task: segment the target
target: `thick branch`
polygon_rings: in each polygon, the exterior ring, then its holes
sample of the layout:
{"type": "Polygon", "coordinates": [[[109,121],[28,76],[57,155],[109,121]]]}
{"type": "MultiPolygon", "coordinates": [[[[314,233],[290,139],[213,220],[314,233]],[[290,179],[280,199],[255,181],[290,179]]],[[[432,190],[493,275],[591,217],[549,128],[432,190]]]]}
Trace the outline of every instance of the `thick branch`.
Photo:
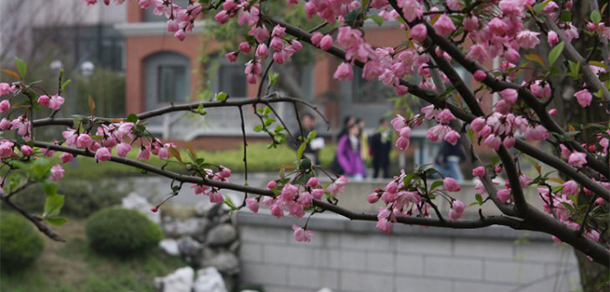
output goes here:
{"type": "Polygon", "coordinates": [[[586,61],[578,52],[572,45],[550,17],[544,15],[545,19],[545,23],[548,28],[556,33],[560,39],[565,44],[564,49],[562,52],[565,58],[576,63],[580,62],[581,64],[580,68],[582,72],[586,83],[590,86],[596,91],[602,90],[604,97],[607,101],[610,101],[610,94],[608,90],[600,80],[596,74],[591,70],[586,61]]]}
{"type": "Polygon", "coordinates": [[[9,200],[9,198],[5,196],[0,196],[0,200],[2,200],[6,204],[18,212],[28,220],[34,224],[38,229],[41,232],[51,239],[55,241],[61,242],[65,242],[65,240],[51,230],[44,224],[42,223],[42,219],[32,215],[27,212],[9,200]]]}

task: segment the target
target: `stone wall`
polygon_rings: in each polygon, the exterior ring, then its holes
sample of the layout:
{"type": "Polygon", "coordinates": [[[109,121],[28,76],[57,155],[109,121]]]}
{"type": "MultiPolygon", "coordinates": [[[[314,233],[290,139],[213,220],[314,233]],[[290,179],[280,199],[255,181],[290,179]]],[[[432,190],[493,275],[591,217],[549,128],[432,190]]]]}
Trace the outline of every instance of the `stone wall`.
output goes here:
{"type": "Polygon", "coordinates": [[[378,231],[371,222],[351,222],[333,215],[316,215],[310,220],[309,227],[316,232],[311,243],[297,243],[292,237],[291,224],[304,224],[304,219],[283,218],[278,219],[267,214],[254,214],[247,212],[237,212],[237,218],[242,245],[239,253],[241,261],[241,284],[254,283],[263,284],[266,292],[303,292],[316,291],[325,286],[335,292],[426,291],[458,292],[465,291],[570,291],[580,288],[578,270],[572,248],[566,245],[553,244],[548,235],[531,232],[519,232],[503,227],[494,227],[477,230],[456,230],[402,226],[395,225],[392,235],[387,235],[378,231]]]}

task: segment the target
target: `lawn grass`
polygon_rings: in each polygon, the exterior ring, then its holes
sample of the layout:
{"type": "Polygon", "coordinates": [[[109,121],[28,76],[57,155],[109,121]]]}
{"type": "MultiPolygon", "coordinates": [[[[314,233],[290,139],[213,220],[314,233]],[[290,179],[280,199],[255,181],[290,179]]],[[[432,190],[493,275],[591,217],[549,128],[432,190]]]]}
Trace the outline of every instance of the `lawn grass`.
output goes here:
{"type": "Polygon", "coordinates": [[[45,237],[45,248],[41,256],[33,265],[21,272],[12,274],[0,273],[0,291],[21,292],[41,291],[50,292],[69,292],[92,291],[101,292],[132,291],[136,292],[153,291],[153,277],[164,276],[187,264],[181,258],[168,256],[158,249],[145,254],[129,258],[124,258],[102,255],[90,249],[85,236],[85,221],[71,218],[68,223],[56,230],[60,235],[66,239],[66,243],[54,242],[45,237]]]}
{"type": "MultiPolygon", "coordinates": [[[[286,145],[282,145],[275,149],[267,149],[267,143],[253,143],[248,146],[247,150],[248,172],[270,172],[279,171],[281,166],[292,165],[296,162],[296,152],[286,145]]],[[[74,162],[70,163],[66,166],[66,177],[77,179],[98,179],[104,177],[115,177],[136,176],[141,174],[140,171],[131,167],[116,163],[106,162],[97,163],[94,159],[87,157],[78,157],[74,162]]],[[[221,164],[229,168],[234,172],[244,172],[243,153],[243,148],[220,151],[197,151],[198,157],[204,158],[206,162],[213,164],[221,164]]],[[[321,165],[328,167],[333,160],[336,149],[335,145],[329,145],[320,152],[321,165]]],[[[159,167],[163,166],[166,162],[151,154],[151,159],[145,162],[159,167]]],[[[179,172],[184,172],[184,168],[176,163],[170,163],[167,167],[167,169],[179,172]]],[[[180,150],[183,161],[189,162],[190,160],[186,150],[180,150]]],[[[134,150],[128,154],[128,158],[136,160],[138,151],[134,150]]]]}

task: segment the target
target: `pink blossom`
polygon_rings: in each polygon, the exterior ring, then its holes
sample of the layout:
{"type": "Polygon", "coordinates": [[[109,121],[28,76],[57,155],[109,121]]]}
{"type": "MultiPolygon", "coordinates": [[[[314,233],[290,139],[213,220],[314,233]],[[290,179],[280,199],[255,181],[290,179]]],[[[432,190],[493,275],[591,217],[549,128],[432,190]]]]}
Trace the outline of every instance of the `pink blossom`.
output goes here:
{"type": "Polygon", "coordinates": [[[601,206],[601,204],[602,206],[605,202],[604,198],[600,197],[598,197],[595,201],[596,204],[601,206]]]}
{"type": "Polygon", "coordinates": [[[313,197],[311,193],[309,192],[302,192],[299,196],[298,201],[297,199],[298,204],[299,204],[306,207],[307,206],[311,206],[311,205],[313,201],[313,197]]]}
{"type": "Polygon", "coordinates": [[[306,186],[311,188],[313,189],[321,187],[321,185],[319,181],[316,177],[311,177],[306,184],[306,186]]]}
{"type": "Polygon", "coordinates": [[[403,14],[408,22],[411,22],[422,17],[423,13],[423,8],[421,4],[416,0],[399,0],[401,1],[397,1],[398,6],[402,8],[403,12],[403,14]]]}
{"type": "Polygon", "coordinates": [[[445,135],[444,139],[449,143],[455,146],[460,137],[460,134],[453,130],[451,131],[445,135]]]}
{"type": "Polygon", "coordinates": [[[321,40],[320,43],[320,48],[325,51],[330,49],[333,45],[333,40],[331,35],[324,35],[321,40]]]}
{"type": "Polygon", "coordinates": [[[281,51],[284,45],[284,44],[281,38],[279,37],[273,37],[270,43],[270,47],[275,51],[277,52],[281,51]]]}
{"type": "Polygon", "coordinates": [[[572,165],[577,168],[582,168],[586,163],[587,165],[586,155],[585,153],[573,151],[570,155],[568,159],[568,163],[572,165]]]}
{"type": "Polygon", "coordinates": [[[178,21],[171,19],[173,20],[168,20],[167,23],[166,27],[169,33],[170,32],[174,33],[177,32],[179,30],[179,26],[177,22],[178,21]]]}
{"type": "Polygon", "coordinates": [[[485,174],[485,168],[483,166],[479,166],[475,168],[474,168],[472,172],[473,176],[480,177],[484,176],[485,174]]]}
{"type": "Polygon", "coordinates": [[[278,218],[280,218],[284,216],[284,212],[281,207],[277,204],[274,204],[270,206],[270,211],[272,215],[278,218]]]}
{"type": "Polygon", "coordinates": [[[130,144],[128,143],[122,142],[124,143],[120,143],[117,147],[117,153],[119,157],[125,157],[132,148],[130,144]]]}
{"type": "Polygon", "coordinates": [[[536,47],[540,42],[540,41],[537,36],[541,33],[534,32],[527,30],[523,30],[517,34],[516,40],[519,45],[523,48],[530,49],[536,47]]]}
{"type": "Polygon", "coordinates": [[[292,229],[294,230],[293,238],[298,242],[310,242],[311,238],[314,233],[313,231],[310,231],[300,227],[296,225],[292,225],[292,229]]]}
{"type": "Polygon", "coordinates": [[[269,181],[267,185],[267,189],[271,190],[275,188],[277,186],[277,182],[274,180],[270,181],[269,181]]]}
{"type": "Polygon", "coordinates": [[[497,192],[497,196],[500,202],[505,203],[506,203],[511,196],[511,191],[507,189],[502,189],[497,192]]]}
{"type": "Polygon", "coordinates": [[[435,30],[436,33],[442,36],[447,36],[453,32],[456,29],[450,17],[445,14],[442,14],[434,24],[433,26],[435,30]]]}
{"type": "Polygon", "coordinates": [[[148,160],[150,159],[150,155],[151,151],[150,146],[142,146],[141,148],[140,146],[139,154],[137,158],[137,160],[148,160]]]}
{"type": "Polygon", "coordinates": [[[299,191],[297,187],[289,183],[287,183],[282,190],[279,197],[287,201],[291,201],[294,200],[299,191]]]}
{"type": "Polygon", "coordinates": [[[319,200],[321,200],[324,194],[324,190],[322,189],[315,189],[311,191],[312,196],[316,199],[319,200]]]}
{"type": "Polygon", "coordinates": [[[367,196],[367,201],[372,204],[376,203],[379,199],[380,197],[378,193],[377,192],[373,192],[367,196]]]}
{"type": "Polygon", "coordinates": [[[276,25],[273,30],[272,32],[272,36],[275,36],[282,37],[286,35],[285,30],[287,29],[279,25],[276,25]]]}
{"type": "Polygon", "coordinates": [[[577,182],[573,180],[570,180],[562,184],[563,190],[563,192],[572,195],[578,195],[579,187],[578,183],[577,182]]]}
{"type": "Polygon", "coordinates": [[[51,168],[50,173],[51,173],[50,178],[55,181],[59,180],[60,179],[64,176],[65,171],[63,167],[61,165],[57,164],[51,168]]]}
{"type": "Polygon", "coordinates": [[[49,96],[45,95],[40,95],[37,101],[39,104],[44,106],[47,107],[49,106],[50,98],[49,96]]]}
{"type": "Polygon", "coordinates": [[[449,109],[444,109],[437,114],[439,115],[436,115],[436,119],[442,124],[448,124],[452,121],[457,119],[456,118],[451,112],[449,109]]]}
{"type": "Polygon", "coordinates": [[[508,29],[508,25],[503,21],[499,18],[498,19],[497,17],[492,19],[492,20],[488,22],[488,26],[492,33],[499,35],[504,35],[507,31],[508,29]]]}
{"type": "Polygon", "coordinates": [[[535,141],[547,139],[549,135],[548,132],[545,127],[541,125],[537,125],[534,127],[527,127],[527,128],[524,135],[527,141],[535,141]]]}
{"type": "Polygon", "coordinates": [[[450,219],[455,220],[456,220],[462,217],[463,215],[464,210],[466,206],[464,203],[459,200],[454,200],[452,203],[452,207],[449,212],[449,215],[450,219]]]}
{"type": "Polygon", "coordinates": [[[312,44],[319,47],[320,45],[321,39],[322,39],[324,35],[322,33],[318,32],[314,32],[311,37],[310,40],[312,44]]]}
{"type": "Polygon", "coordinates": [[[380,230],[386,233],[391,233],[392,228],[392,224],[388,219],[384,218],[377,220],[377,222],[376,227],[380,230]]]}
{"type": "Polygon", "coordinates": [[[343,81],[348,81],[353,79],[353,75],[352,66],[348,63],[342,62],[337,68],[333,76],[336,79],[343,81]]]}
{"type": "Polygon", "coordinates": [[[241,52],[245,54],[249,54],[251,50],[251,48],[248,42],[241,42],[238,47],[241,52]]]}
{"type": "Polygon", "coordinates": [[[8,95],[11,90],[11,85],[8,83],[0,83],[0,96],[8,95]]]}
{"type": "Polygon", "coordinates": [[[178,39],[179,41],[183,41],[186,37],[184,30],[179,30],[175,32],[174,37],[178,39]]]}
{"type": "Polygon", "coordinates": [[[592,96],[590,92],[586,89],[584,89],[575,93],[575,98],[576,98],[579,105],[584,108],[590,105],[591,104],[592,96]]]}
{"type": "Polygon", "coordinates": [[[333,197],[340,193],[344,191],[345,187],[348,182],[348,178],[344,176],[341,176],[333,182],[330,186],[328,186],[327,190],[333,197]]]}
{"type": "Polygon", "coordinates": [[[98,161],[105,161],[110,160],[111,156],[112,158],[110,150],[107,148],[103,147],[101,148],[100,148],[96,151],[95,158],[98,161]]]}
{"type": "Polygon", "coordinates": [[[215,19],[218,23],[222,24],[226,23],[229,19],[229,16],[225,10],[222,10],[215,15],[215,19]]]}
{"type": "MultiPolygon", "coordinates": [[[[470,49],[470,50],[466,56],[469,59],[476,61],[480,63],[484,63],[489,57],[486,46],[481,44],[474,44],[470,49]]],[[[480,70],[476,71],[475,72],[475,76],[477,71],[478,73],[480,70]]]]}
{"type": "Polygon", "coordinates": [[[518,95],[517,90],[509,88],[508,89],[504,89],[504,90],[500,92],[500,94],[505,101],[509,104],[515,104],[518,98],[518,95]]]}
{"type": "Polygon", "coordinates": [[[93,144],[93,140],[91,138],[88,134],[80,134],[77,139],[76,142],[76,147],[79,148],[88,148],[93,144]]]}
{"type": "Polygon", "coordinates": [[[415,25],[410,31],[412,38],[417,41],[421,43],[422,43],[426,40],[427,34],[427,29],[425,25],[420,23],[420,24],[415,25]]]}
{"type": "Polygon", "coordinates": [[[443,181],[444,186],[447,191],[452,192],[458,192],[462,189],[461,188],[459,184],[455,179],[448,177],[446,177],[443,181]]]}
{"type": "Polygon", "coordinates": [[[473,15],[468,17],[467,17],[464,19],[462,25],[463,23],[464,30],[469,31],[473,31],[478,29],[479,27],[479,22],[477,17],[473,15]]]}
{"type": "Polygon", "coordinates": [[[482,81],[486,78],[487,74],[484,71],[480,70],[476,70],[473,76],[476,81],[482,81]]]}
{"type": "Polygon", "coordinates": [[[547,36],[547,40],[550,45],[553,46],[559,43],[559,39],[557,34],[556,32],[551,30],[548,34],[547,36]]]}
{"type": "Polygon", "coordinates": [[[9,101],[7,100],[2,100],[0,103],[0,113],[7,111],[11,106],[9,101]]]}
{"type": "Polygon", "coordinates": [[[255,55],[257,57],[263,59],[267,58],[268,54],[268,49],[266,45],[266,44],[262,43],[264,44],[259,44],[256,50],[255,55]]]}
{"type": "Polygon", "coordinates": [[[20,148],[21,151],[23,155],[28,156],[32,154],[33,153],[33,149],[30,146],[26,145],[22,145],[20,148]]]}
{"type": "Polygon", "coordinates": [[[400,132],[402,129],[402,128],[406,127],[406,121],[404,117],[398,114],[397,113],[396,117],[391,120],[391,123],[392,125],[395,130],[400,132]]]}
{"type": "Polygon", "coordinates": [[[500,1],[499,6],[501,10],[505,15],[520,16],[522,15],[521,8],[520,6],[522,5],[523,1],[515,0],[504,0],[500,1]]]}
{"type": "Polygon", "coordinates": [[[249,198],[247,199],[246,200],[246,204],[247,208],[251,210],[253,213],[257,213],[259,209],[259,203],[257,199],[255,198],[249,198]]]}
{"type": "Polygon", "coordinates": [[[3,118],[0,122],[0,130],[1,130],[5,131],[10,129],[11,125],[11,120],[10,122],[7,118],[3,118]]]}
{"type": "Polygon", "coordinates": [[[409,148],[410,140],[403,137],[399,137],[396,142],[396,147],[403,151],[409,148]]]}
{"type": "Polygon", "coordinates": [[[231,170],[229,168],[222,165],[219,165],[219,170],[218,175],[223,178],[229,178],[232,174],[231,170]]]}
{"type": "Polygon", "coordinates": [[[6,140],[5,140],[1,142],[0,143],[0,158],[8,157],[9,156],[13,155],[13,149],[14,143],[6,140]]]}
{"type": "Polygon", "coordinates": [[[59,158],[61,159],[62,163],[65,163],[63,164],[70,162],[74,160],[74,156],[72,154],[64,152],[65,153],[60,154],[59,158]]]}

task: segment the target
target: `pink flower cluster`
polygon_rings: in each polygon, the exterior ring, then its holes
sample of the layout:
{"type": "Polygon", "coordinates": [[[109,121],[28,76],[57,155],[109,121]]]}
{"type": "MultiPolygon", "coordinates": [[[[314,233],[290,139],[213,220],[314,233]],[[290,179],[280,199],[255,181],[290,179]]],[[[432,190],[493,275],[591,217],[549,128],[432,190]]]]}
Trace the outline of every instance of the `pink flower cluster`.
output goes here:
{"type": "Polygon", "coordinates": [[[484,140],[484,144],[489,147],[498,150],[502,146],[509,148],[513,147],[516,141],[515,135],[518,131],[525,135],[526,141],[537,141],[547,139],[549,136],[548,132],[545,127],[539,124],[535,124],[531,123],[526,119],[520,116],[515,116],[513,113],[503,114],[495,112],[487,117],[479,117],[473,120],[470,125],[474,132],[481,136],[484,140]]]}
{"type": "MultiPolygon", "coordinates": [[[[209,197],[211,203],[223,203],[224,198],[220,192],[217,188],[205,185],[192,185],[191,188],[193,188],[196,195],[203,194],[209,197]]],[[[229,182],[229,178],[231,175],[231,170],[228,168],[221,165],[219,167],[219,171],[215,172],[210,169],[204,169],[205,174],[205,178],[209,180],[213,180],[221,182],[229,182]]]]}
{"type": "Polygon", "coordinates": [[[43,106],[47,107],[54,110],[59,110],[61,106],[64,103],[65,99],[57,94],[50,97],[46,95],[43,95],[38,98],[37,102],[43,106]]]}
{"type": "MultiPolygon", "coordinates": [[[[392,222],[397,222],[397,216],[405,216],[409,217],[415,215],[421,217],[430,217],[429,209],[432,208],[431,202],[426,194],[427,191],[420,191],[415,184],[410,183],[406,184],[404,182],[406,175],[403,170],[402,175],[394,177],[383,189],[378,189],[368,195],[367,199],[369,203],[374,204],[381,200],[385,205],[385,207],[379,207],[378,219],[376,227],[383,232],[390,233],[392,229],[392,222]]],[[[462,217],[466,205],[462,202],[452,198],[451,208],[449,212],[450,219],[456,220],[462,217]]],[[[443,183],[444,189],[435,189],[431,191],[436,193],[457,192],[461,190],[457,181],[452,178],[444,178],[443,183]]]]}
{"type": "MultiPolygon", "coordinates": [[[[286,211],[291,217],[302,218],[305,214],[305,208],[313,206],[313,200],[322,200],[326,191],[329,195],[333,197],[344,191],[346,185],[349,181],[345,176],[341,176],[325,188],[322,185],[316,177],[310,178],[301,191],[299,186],[289,183],[279,186],[277,181],[270,181],[266,187],[270,190],[278,190],[281,186],[281,191],[277,197],[272,197],[266,196],[246,199],[246,205],[252,212],[257,213],[261,203],[269,208],[272,215],[279,218],[283,217],[286,211]]],[[[313,233],[297,226],[292,228],[295,230],[294,237],[297,241],[304,242],[309,242],[313,233]]]]}

